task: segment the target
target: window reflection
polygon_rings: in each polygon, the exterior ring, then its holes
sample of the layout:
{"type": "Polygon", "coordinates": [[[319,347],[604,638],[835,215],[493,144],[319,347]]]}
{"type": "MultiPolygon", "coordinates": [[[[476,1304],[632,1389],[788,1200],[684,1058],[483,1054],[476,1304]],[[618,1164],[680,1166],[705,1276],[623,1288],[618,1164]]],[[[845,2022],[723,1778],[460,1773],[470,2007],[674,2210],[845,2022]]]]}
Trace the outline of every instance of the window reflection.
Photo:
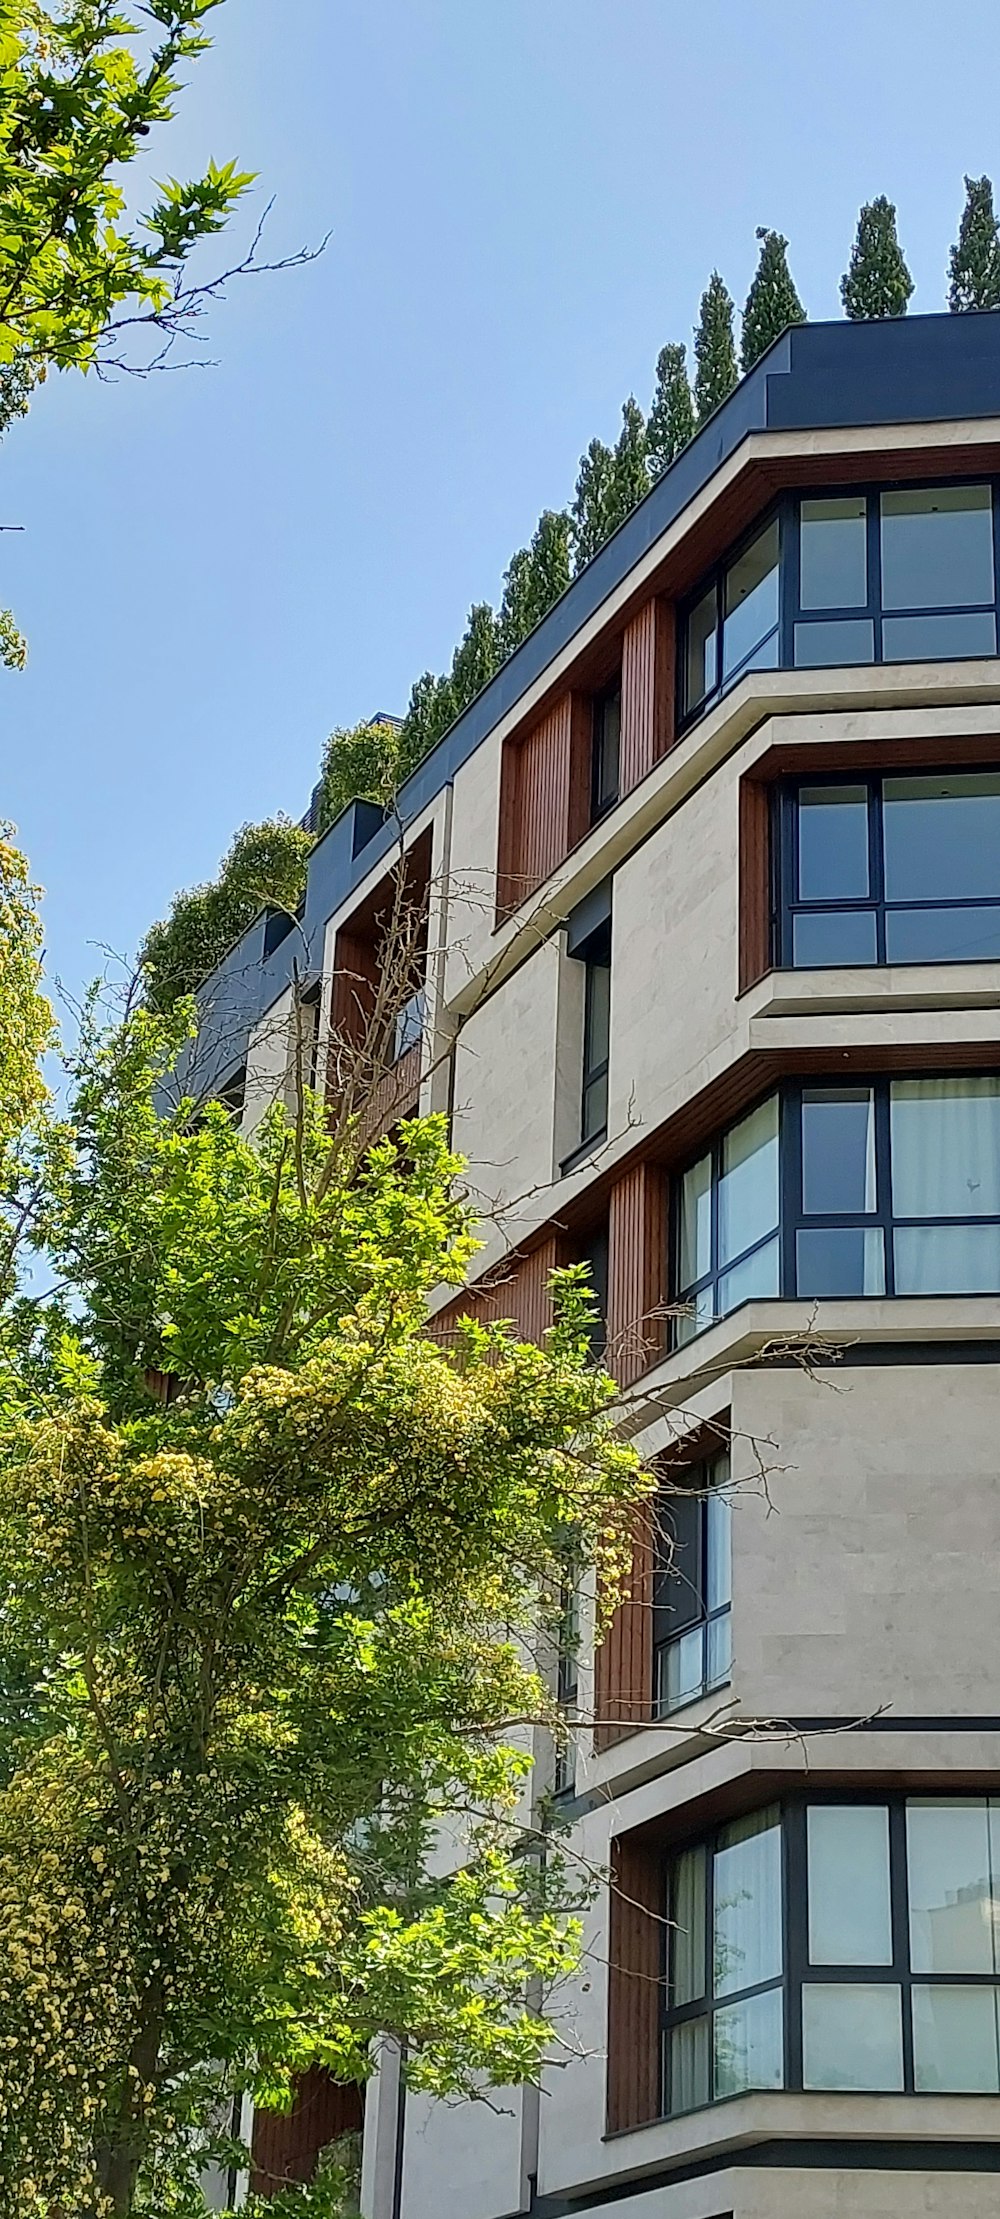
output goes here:
{"type": "Polygon", "coordinates": [[[801,528],[800,549],[800,601],[805,610],[864,608],[867,602],[867,503],[864,495],[803,500],[800,505],[801,528]]]}
{"type": "Polygon", "coordinates": [[[950,608],[991,601],[994,591],[992,511],[992,494],[988,484],[924,489],[911,487],[881,494],[881,543],[882,605],[887,610],[950,608]]]}

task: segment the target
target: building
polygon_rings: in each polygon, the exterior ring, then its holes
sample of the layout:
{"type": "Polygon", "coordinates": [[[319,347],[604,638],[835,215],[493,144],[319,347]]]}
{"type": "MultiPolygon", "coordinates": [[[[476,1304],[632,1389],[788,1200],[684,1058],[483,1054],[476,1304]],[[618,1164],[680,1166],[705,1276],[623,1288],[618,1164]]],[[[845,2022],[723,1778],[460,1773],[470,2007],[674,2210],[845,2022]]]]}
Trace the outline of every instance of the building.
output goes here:
{"type": "MultiPolygon", "coordinates": [[[[570,1751],[538,1750],[538,1793],[556,1793],[575,1851],[612,1877],[592,1909],[587,1976],[566,2002],[565,2048],[542,2093],[515,2093],[498,2111],[403,2100],[390,2059],[368,2095],[363,2165],[367,2219],[789,2219],[850,2212],[853,2219],[993,2219],[1000,2200],[1000,1454],[1000,571],[1000,315],[798,327],[776,343],[416,773],[401,798],[410,883],[423,923],[376,1111],[383,1125],[414,1106],[445,1108],[483,1204],[486,1243],[471,1293],[435,1319],[441,1333],[464,1306],[544,1330],[547,1273],[558,1259],[590,1258],[632,1432],[667,1471],[660,1520],[637,1540],[633,1591],[600,1652],[562,1659],[570,1751]]],[[[263,916],[206,987],[192,1082],[228,1094],[249,1130],[288,1070],[294,960],[315,1020],[315,1071],[331,1026],[350,1029],[378,989],[381,921],[397,832],[357,804],[316,845],[300,927],[263,916]]]]}

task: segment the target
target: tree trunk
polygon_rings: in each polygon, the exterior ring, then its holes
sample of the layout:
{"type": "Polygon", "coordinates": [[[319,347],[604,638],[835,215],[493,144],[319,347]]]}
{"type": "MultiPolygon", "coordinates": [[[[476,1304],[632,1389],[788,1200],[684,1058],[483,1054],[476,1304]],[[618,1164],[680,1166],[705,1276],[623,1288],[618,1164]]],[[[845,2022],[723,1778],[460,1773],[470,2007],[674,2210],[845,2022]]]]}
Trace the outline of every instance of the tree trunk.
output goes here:
{"type": "Polygon", "coordinates": [[[109,2202],[113,2219],[130,2219],[141,2164],[147,2148],[148,2132],[144,2118],[136,2114],[136,2092],[150,2085],[156,2073],[163,2032],[164,2001],[161,1981],[151,1981],[141,2007],[139,2025],[128,2057],[129,2070],[122,2093],[117,2119],[97,2146],[95,2154],[98,2183],[103,2196],[109,2202]]]}

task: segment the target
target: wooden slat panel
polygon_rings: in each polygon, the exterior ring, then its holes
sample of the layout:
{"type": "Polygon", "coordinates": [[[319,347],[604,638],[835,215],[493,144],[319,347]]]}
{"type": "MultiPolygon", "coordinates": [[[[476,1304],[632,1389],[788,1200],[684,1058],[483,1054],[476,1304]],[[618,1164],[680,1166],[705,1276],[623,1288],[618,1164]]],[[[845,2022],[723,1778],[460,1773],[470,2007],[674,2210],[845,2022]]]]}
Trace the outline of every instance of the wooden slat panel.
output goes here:
{"type": "Polygon", "coordinates": [[[612,1844],[609,1937],[607,2131],[613,2134],[657,2119],[661,2111],[659,2039],[659,2010],[663,1960],[662,1923],[663,1884],[661,1854],[655,1842],[639,1842],[625,1835],[612,1844]]]}
{"type": "Polygon", "coordinates": [[[540,1342],[551,1323],[551,1303],[547,1283],[558,1260],[556,1236],[552,1235],[526,1255],[509,1257],[480,1281],[463,1290],[428,1322],[428,1335],[445,1346],[453,1341],[458,1320],[470,1316],[484,1325],[509,1319],[522,1339],[540,1342]]]}
{"type": "Polygon", "coordinates": [[[502,765],[498,857],[497,920],[510,914],[550,875],[586,830],[589,817],[591,718],[589,700],[566,692],[555,702],[547,715],[518,743],[505,746],[502,765]]]}
{"type": "Polygon", "coordinates": [[[334,973],[331,994],[331,1023],[334,1034],[341,1040],[357,1046],[363,1039],[373,1011],[378,983],[378,950],[374,935],[357,933],[344,928],[337,934],[334,973]]]}
{"type": "Polygon", "coordinates": [[[415,1115],[419,1101],[422,1050],[420,1042],[416,1042],[375,1083],[361,1111],[359,1125],[359,1140],[362,1147],[370,1146],[401,1119],[415,1115]]]}
{"type": "Polygon", "coordinates": [[[668,1182],[660,1165],[638,1161],[613,1183],[609,1205],[608,1363],[620,1385],[629,1385],[661,1357],[666,1345],[664,1306],[668,1284],[668,1182]]]}
{"type": "Polygon", "coordinates": [[[658,595],[648,600],[626,629],[623,645],[620,791],[624,795],[640,782],[669,748],[674,738],[674,657],[675,619],[673,606],[658,595]]]}
{"type": "Polygon", "coordinates": [[[757,778],[743,778],[740,785],[739,820],[739,933],[738,966],[739,992],[743,993],[765,975],[771,964],[770,933],[770,789],[757,778]]]}
{"type": "Polygon", "coordinates": [[[653,1689],[652,1614],[654,1511],[649,1503],[637,1514],[634,1549],[627,1596],[619,1605],[595,1659],[595,1710],[594,1745],[599,1752],[611,1746],[651,1718],[653,1689]]]}
{"type": "Polygon", "coordinates": [[[339,2084],[323,2069],[315,2066],[299,2080],[293,2107],[288,2114],[260,2111],[255,2114],[252,2145],[252,2190],[269,2197],[291,2182],[312,2181],[319,2153],[342,2134],[361,2132],[363,2121],[363,2093],[359,2086],[339,2084]]]}

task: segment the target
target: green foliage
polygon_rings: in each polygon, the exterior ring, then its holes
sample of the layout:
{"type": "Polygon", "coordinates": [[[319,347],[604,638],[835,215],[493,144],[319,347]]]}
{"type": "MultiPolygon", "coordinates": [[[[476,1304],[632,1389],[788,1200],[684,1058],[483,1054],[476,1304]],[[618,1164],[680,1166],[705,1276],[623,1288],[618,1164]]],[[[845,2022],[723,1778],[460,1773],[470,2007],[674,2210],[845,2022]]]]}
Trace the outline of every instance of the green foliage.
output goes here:
{"type": "Polygon", "coordinates": [[[649,471],[647,457],[647,432],[643,413],[633,395],[623,403],[621,432],[614,451],[616,523],[621,523],[649,490],[649,471]]]}
{"type": "Polygon", "coordinates": [[[216,2127],[241,2089],[272,2105],[310,2063],[364,2080],[383,2029],[407,2037],[410,2084],[443,2096],[535,2077],[550,2038],[548,1997],[580,1958],[574,1892],[556,1859],[520,1857],[516,1808],[529,1760],[504,1740],[505,1723],[550,1710],[524,1648],[539,1613],[556,1623],[566,1530],[603,1587],[623,1571],[634,1510],[649,1484],[609,1424],[610,1381],[587,1361],[588,1300],[579,1270],[556,1276],[557,1322],[543,1350],[469,1321],[448,1353],[423,1331],[430,1290],[461,1279],[473,1245],[441,1119],[414,1122],[360,1159],[309,1096],[291,1121],[276,1107],[250,1148],[220,1106],[160,1117],[155,1092],[187,1022],[136,1007],[108,1033],[91,1007],[69,1076],[72,1164],[47,1201],[46,1238],[58,1288],[29,1365],[16,1335],[0,1332],[0,2082],[0,2204],[14,2218],[190,2219],[197,2167],[226,2143],[216,2127]],[[441,1877],[430,1852],[443,1824],[457,1827],[465,1852],[458,1873],[441,1877]],[[166,1407],[145,1392],[146,1368],[171,1372],[181,1390],[166,1407]]]}
{"type": "Polygon", "coordinates": [[[787,264],[787,240],[778,232],[759,226],[756,235],[760,245],[758,266],[751,284],[743,314],[741,349],[741,366],[744,373],[750,370],[771,344],[788,326],[806,321],[805,312],[787,264]]]}
{"type": "Polygon", "coordinates": [[[455,707],[450,677],[425,672],[414,684],[402,727],[401,740],[401,758],[410,769],[420,762],[449,728],[455,717],[455,707]]]}
{"type": "Polygon", "coordinates": [[[460,715],[494,675],[502,658],[498,620],[489,603],[479,603],[471,608],[465,634],[454,655],[450,677],[454,716],[460,715]]]}
{"type": "Polygon", "coordinates": [[[847,316],[853,320],[877,319],[904,315],[914,287],[898,241],[895,208],[884,195],[862,207],[848,270],[841,281],[841,298],[847,316]]]}
{"type": "MultiPolygon", "coordinates": [[[[52,1011],[42,989],[41,947],[42,933],[38,909],[39,890],[31,884],[25,859],[13,843],[13,827],[0,820],[0,1201],[10,1197],[26,1134],[32,1134],[47,1097],[38,1061],[52,1040],[52,1011]]],[[[6,1285],[10,1259],[6,1239],[0,1249],[0,1290],[6,1285]]]]}
{"type": "Polygon", "coordinates": [[[570,520],[566,511],[543,511],[529,547],[519,550],[513,557],[506,573],[499,619],[501,652],[504,657],[510,655],[570,584],[570,520]]]}
{"type": "Polygon", "coordinates": [[[668,344],[661,350],[657,361],[655,393],[647,427],[647,457],[652,479],[660,476],[695,433],[695,412],[686,366],[686,348],[681,344],[668,344]]]}
{"type": "Polygon", "coordinates": [[[352,800],[368,800],[390,809],[408,767],[402,751],[402,726],[388,721],[335,729],[326,740],[314,813],[316,834],[323,832],[352,800]]]}
{"type": "Polygon", "coordinates": [[[986,176],[976,179],[965,176],[966,201],[961,220],[958,242],[951,249],[949,263],[949,307],[954,312],[995,309],[1000,306],[1000,241],[991,180],[986,176]]]}
{"type": "Polygon", "coordinates": [[[733,331],[734,302],[718,272],[714,270],[702,298],[694,344],[695,362],[694,394],[699,424],[703,424],[734,388],[738,377],[733,331]]]}
{"type": "Polygon", "coordinates": [[[619,520],[615,454],[603,441],[594,438],[581,459],[571,513],[571,527],[574,555],[574,571],[578,572],[597,553],[619,520]]]}
{"type": "Polygon", "coordinates": [[[266,905],[295,913],[304,894],[311,835],[281,816],[256,825],[245,824],[235,837],[215,879],[176,895],[168,917],[150,928],[139,956],[149,1006],[163,1013],[171,1009],[183,997],[194,992],[266,905]]]}

